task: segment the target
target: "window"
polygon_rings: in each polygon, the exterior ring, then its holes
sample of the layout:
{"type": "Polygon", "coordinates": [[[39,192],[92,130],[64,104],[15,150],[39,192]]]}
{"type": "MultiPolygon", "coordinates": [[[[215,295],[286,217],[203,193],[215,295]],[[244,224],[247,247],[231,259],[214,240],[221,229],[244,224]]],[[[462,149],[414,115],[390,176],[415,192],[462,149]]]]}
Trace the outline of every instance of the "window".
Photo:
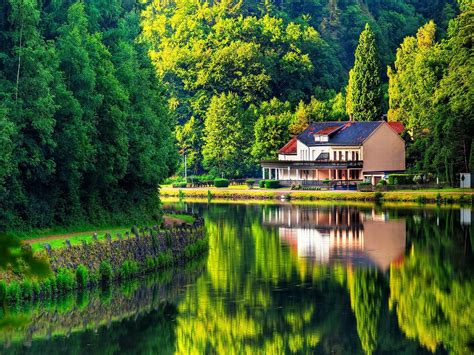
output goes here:
{"type": "Polygon", "coordinates": [[[342,161],[343,159],[343,155],[342,151],[339,151],[339,160],[342,161]]]}
{"type": "Polygon", "coordinates": [[[356,152],[352,151],[352,159],[353,161],[356,160],[355,157],[355,153],[356,152]]]}
{"type": "Polygon", "coordinates": [[[333,153],[333,160],[336,161],[337,159],[337,153],[335,150],[333,153]]]}
{"type": "Polygon", "coordinates": [[[348,151],[345,151],[345,160],[348,161],[348,151]]]}

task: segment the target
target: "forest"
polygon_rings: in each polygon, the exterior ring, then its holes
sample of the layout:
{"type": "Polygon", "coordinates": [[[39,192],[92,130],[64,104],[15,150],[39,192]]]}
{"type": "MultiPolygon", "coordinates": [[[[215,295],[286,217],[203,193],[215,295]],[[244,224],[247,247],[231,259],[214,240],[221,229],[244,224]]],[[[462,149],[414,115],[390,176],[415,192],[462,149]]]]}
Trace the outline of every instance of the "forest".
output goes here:
{"type": "Polygon", "coordinates": [[[174,170],[177,159],[173,137],[174,123],[168,109],[163,86],[157,78],[147,54],[147,46],[137,41],[140,31],[140,7],[134,1],[96,1],[78,2],[72,1],[0,0],[0,27],[0,230],[92,223],[99,225],[123,223],[127,221],[154,220],[159,212],[158,184],[174,170]]]}
{"type": "Polygon", "coordinates": [[[255,176],[259,160],[275,157],[277,151],[291,136],[300,132],[309,122],[321,120],[378,120],[386,113],[388,120],[402,122],[407,128],[408,163],[411,170],[432,175],[452,184],[458,172],[472,170],[474,164],[473,125],[474,81],[472,72],[473,6],[470,0],[387,0],[241,0],[106,0],[82,1],[60,0],[0,0],[0,230],[86,223],[101,224],[154,219],[159,211],[158,185],[175,172],[182,173],[184,154],[191,173],[208,172],[221,177],[255,176]]]}
{"type": "Polygon", "coordinates": [[[453,184],[457,173],[469,170],[474,159],[472,152],[473,112],[472,38],[473,8],[470,1],[416,1],[404,0],[374,1],[336,0],[288,1],[176,1],[150,1],[142,16],[143,38],[150,44],[150,57],[167,90],[171,109],[177,121],[176,140],[183,161],[185,153],[191,173],[209,172],[214,175],[228,177],[256,175],[259,159],[275,159],[279,148],[313,121],[344,120],[351,116],[356,120],[379,120],[385,117],[392,121],[401,121],[407,128],[408,161],[410,170],[453,184]]]}

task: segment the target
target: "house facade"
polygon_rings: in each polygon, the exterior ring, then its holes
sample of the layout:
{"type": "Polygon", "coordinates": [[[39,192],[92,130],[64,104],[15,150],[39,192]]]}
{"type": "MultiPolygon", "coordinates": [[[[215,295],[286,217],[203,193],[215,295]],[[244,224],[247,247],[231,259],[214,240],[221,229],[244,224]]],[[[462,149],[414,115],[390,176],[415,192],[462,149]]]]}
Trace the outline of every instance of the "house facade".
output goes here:
{"type": "Polygon", "coordinates": [[[343,122],[318,122],[312,124],[300,134],[292,139],[279,151],[278,160],[269,160],[261,161],[262,171],[262,178],[275,179],[288,183],[300,181],[304,184],[328,179],[334,181],[358,181],[367,180],[375,184],[390,173],[397,173],[405,171],[405,143],[400,135],[404,128],[398,123],[388,123],[384,121],[360,122],[347,121],[343,122]]]}

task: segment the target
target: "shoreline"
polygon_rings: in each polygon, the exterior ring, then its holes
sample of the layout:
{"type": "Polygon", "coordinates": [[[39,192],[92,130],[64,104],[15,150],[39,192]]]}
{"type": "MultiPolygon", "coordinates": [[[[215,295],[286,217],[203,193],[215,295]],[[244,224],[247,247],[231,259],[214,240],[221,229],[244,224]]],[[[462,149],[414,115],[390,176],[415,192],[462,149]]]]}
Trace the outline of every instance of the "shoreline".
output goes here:
{"type": "Polygon", "coordinates": [[[283,189],[247,189],[225,188],[183,188],[183,189],[163,187],[160,191],[160,196],[164,198],[179,198],[183,199],[188,198],[223,199],[230,200],[284,200],[289,201],[293,200],[306,201],[355,201],[378,202],[406,202],[429,203],[460,203],[472,205],[474,200],[474,191],[471,189],[464,191],[451,189],[441,190],[422,190],[388,191],[365,192],[355,191],[306,191],[283,189]]]}
{"type": "Polygon", "coordinates": [[[179,225],[175,224],[142,228],[132,227],[131,233],[127,232],[125,236],[118,234],[114,240],[108,232],[104,239],[95,238],[89,242],[82,240],[80,244],[71,245],[70,241],[61,247],[53,248],[46,242],[41,250],[34,251],[31,245],[19,242],[13,246],[22,251],[18,256],[18,265],[25,261],[25,267],[17,270],[12,267],[0,274],[0,303],[7,304],[19,304],[25,302],[51,299],[71,292],[75,290],[81,290],[108,285],[113,282],[133,279],[175,265],[185,264],[202,255],[208,250],[208,241],[205,233],[204,218],[193,214],[194,222],[190,224],[186,223],[179,225]]]}

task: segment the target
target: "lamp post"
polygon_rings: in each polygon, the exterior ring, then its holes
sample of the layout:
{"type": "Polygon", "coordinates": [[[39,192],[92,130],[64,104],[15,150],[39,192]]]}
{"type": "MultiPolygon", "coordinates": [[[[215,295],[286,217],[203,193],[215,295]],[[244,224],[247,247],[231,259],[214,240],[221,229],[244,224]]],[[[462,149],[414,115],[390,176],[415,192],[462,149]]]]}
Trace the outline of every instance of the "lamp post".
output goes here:
{"type": "Polygon", "coordinates": [[[187,180],[187,162],[186,149],[182,149],[180,152],[181,156],[182,154],[184,158],[184,175],[186,182],[187,180]]]}

